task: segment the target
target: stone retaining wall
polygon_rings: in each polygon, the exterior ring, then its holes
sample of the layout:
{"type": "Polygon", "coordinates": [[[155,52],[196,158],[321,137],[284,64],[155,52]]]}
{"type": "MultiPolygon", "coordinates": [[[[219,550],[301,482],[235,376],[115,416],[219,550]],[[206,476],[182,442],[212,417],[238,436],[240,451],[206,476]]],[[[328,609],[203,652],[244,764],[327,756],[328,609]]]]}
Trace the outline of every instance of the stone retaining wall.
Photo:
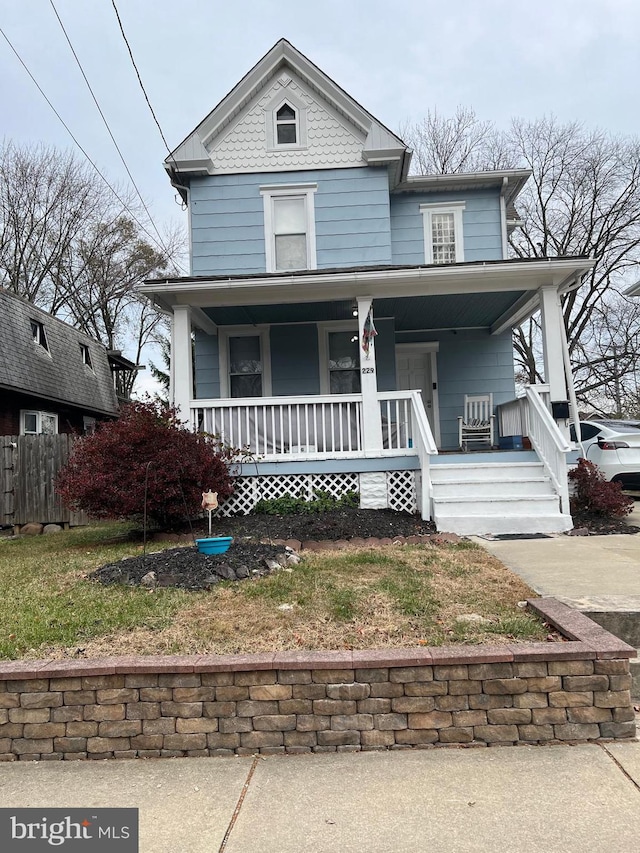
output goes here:
{"type": "Polygon", "coordinates": [[[24,661],[0,663],[0,760],[200,756],[262,753],[346,751],[453,744],[478,745],[551,742],[635,737],[635,721],[630,696],[629,658],[637,652],[581,614],[552,599],[538,599],[529,605],[570,639],[564,643],[326,652],[287,652],[255,655],[127,658],[80,661],[24,661]]]}

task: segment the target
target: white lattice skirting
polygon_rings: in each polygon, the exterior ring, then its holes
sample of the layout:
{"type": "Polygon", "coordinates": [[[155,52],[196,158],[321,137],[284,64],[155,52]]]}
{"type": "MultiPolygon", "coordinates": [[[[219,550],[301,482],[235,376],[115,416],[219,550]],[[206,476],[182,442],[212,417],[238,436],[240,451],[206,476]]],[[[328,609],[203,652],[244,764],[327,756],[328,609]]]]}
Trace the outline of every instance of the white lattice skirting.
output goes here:
{"type": "MultiPolygon", "coordinates": [[[[312,501],[316,490],[323,490],[337,498],[350,491],[360,491],[360,475],[356,473],[337,473],[335,474],[310,474],[270,475],[239,477],[234,480],[235,493],[220,507],[219,515],[226,516],[249,514],[259,500],[270,500],[289,495],[312,501]]],[[[417,507],[416,498],[415,471],[386,471],[387,493],[387,507],[397,511],[416,512],[417,507]]]]}

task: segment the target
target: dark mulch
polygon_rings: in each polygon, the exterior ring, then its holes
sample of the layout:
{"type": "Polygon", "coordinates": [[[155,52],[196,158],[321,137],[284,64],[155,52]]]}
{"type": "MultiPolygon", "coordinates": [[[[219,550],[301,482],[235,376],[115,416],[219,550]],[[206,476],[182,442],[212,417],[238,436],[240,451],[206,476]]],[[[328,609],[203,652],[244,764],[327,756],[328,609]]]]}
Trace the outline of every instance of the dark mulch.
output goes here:
{"type": "MultiPolygon", "coordinates": [[[[212,536],[230,535],[235,538],[228,552],[222,555],[202,555],[193,547],[174,548],[127,559],[103,566],[91,574],[91,578],[105,585],[114,584],[138,585],[149,572],[155,573],[155,577],[148,577],[146,585],[152,587],[172,586],[193,590],[210,588],[221,580],[241,580],[263,576],[274,571],[265,565],[264,559],[285,563],[287,553],[283,545],[262,544],[261,540],[327,540],[381,538],[435,533],[435,525],[416,516],[387,510],[364,510],[353,508],[342,508],[321,513],[281,516],[256,514],[247,516],[212,519],[212,536]]],[[[194,537],[208,536],[208,521],[199,521],[193,525],[194,537]]]]}
{"type": "Polygon", "coordinates": [[[171,586],[189,590],[209,589],[222,580],[241,580],[263,576],[271,573],[274,569],[267,566],[264,560],[286,563],[286,553],[284,547],[265,544],[238,541],[233,543],[227,553],[219,555],[202,555],[193,547],[174,548],[127,559],[105,565],[88,576],[104,585],[122,584],[138,586],[147,575],[145,586],[150,588],[171,586]],[[151,577],[148,573],[154,573],[156,577],[151,577]]]}
{"type": "MultiPolygon", "coordinates": [[[[357,538],[366,539],[372,537],[382,538],[398,536],[424,535],[437,532],[435,526],[431,521],[424,521],[418,516],[390,510],[369,510],[353,508],[342,508],[320,513],[308,513],[288,516],[259,514],[214,519],[212,523],[212,535],[230,535],[236,537],[250,537],[254,539],[294,539],[302,542],[308,540],[335,540],[357,538]]],[[[207,521],[202,521],[194,528],[198,535],[207,535],[207,521]]]]}
{"type": "Polygon", "coordinates": [[[588,513],[581,513],[573,512],[572,515],[574,526],[574,531],[585,530],[585,535],[635,534],[640,532],[640,527],[627,523],[624,518],[605,518],[601,516],[588,513]]]}

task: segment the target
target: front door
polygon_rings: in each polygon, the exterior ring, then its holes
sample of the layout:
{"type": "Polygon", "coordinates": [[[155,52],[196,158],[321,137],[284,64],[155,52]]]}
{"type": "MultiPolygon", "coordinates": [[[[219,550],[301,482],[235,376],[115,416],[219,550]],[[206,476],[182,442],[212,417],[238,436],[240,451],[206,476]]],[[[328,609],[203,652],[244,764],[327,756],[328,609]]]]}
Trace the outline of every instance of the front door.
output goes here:
{"type": "Polygon", "coordinates": [[[440,435],[437,399],[436,363],[436,352],[431,349],[421,348],[411,345],[404,347],[396,347],[397,390],[420,390],[429,422],[436,444],[440,446],[440,435]]]}

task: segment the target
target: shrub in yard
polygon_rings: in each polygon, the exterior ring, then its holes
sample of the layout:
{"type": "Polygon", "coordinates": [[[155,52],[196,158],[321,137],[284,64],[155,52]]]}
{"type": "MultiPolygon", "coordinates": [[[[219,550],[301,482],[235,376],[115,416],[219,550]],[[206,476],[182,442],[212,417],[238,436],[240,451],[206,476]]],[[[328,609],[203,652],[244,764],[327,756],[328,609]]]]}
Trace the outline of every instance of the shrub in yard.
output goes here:
{"type": "Polygon", "coordinates": [[[631,512],[634,504],[633,499],[623,494],[622,489],[622,484],[618,482],[607,481],[598,467],[593,463],[581,457],[576,468],[570,471],[568,475],[569,479],[574,485],[574,493],[572,497],[572,510],[577,513],[586,513],[606,517],[622,517],[631,512]]]}
{"type": "Polygon", "coordinates": [[[58,477],[56,485],[59,493],[67,505],[76,510],[84,510],[94,518],[138,518],[144,513],[145,479],[148,470],[147,513],[160,527],[169,528],[200,512],[203,491],[210,489],[217,492],[220,500],[233,493],[227,453],[203,436],[192,432],[181,424],[174,409],[161,402],[133,402],[124,407],[118,420],[100,424],[94,434],[81,438],[75,443],[69,461],[58,477]]]}
{"type": "Polygon", "coordinates": [[[325,490],[316,489],[314,493],[313,500],[309,501],[302,497],[296,497],[288,494],[276,499],[263,499],[256,504],[253,511],[258,514],[277,515],[294,515],[318,513],[344,508],[357,508],[359,504],[359,493],[355,491],[348,491],[337,499],[325,490]]]}

